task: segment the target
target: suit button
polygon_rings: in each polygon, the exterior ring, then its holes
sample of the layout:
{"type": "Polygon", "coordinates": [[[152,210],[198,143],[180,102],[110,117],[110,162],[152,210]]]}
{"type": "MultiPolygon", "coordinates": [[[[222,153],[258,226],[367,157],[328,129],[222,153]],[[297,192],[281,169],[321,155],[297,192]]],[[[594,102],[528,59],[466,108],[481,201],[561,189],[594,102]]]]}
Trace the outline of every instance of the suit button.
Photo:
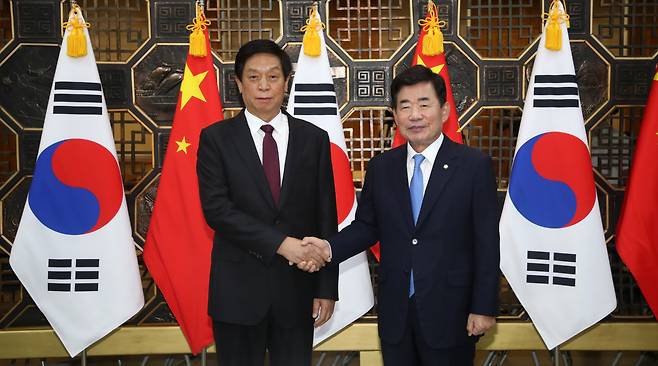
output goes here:
{"type": "Polygon", "coordinates": [[[413,238],[411,242],[412,245],[416,245],[418,244],[418,240],[415,238],[413,238]]]}
{"type": "Polygon", "coordinates": [[[281,224],[281,221],[277,219],[274,221],[275,226],[276,225],[277,225],[281,224]]]}

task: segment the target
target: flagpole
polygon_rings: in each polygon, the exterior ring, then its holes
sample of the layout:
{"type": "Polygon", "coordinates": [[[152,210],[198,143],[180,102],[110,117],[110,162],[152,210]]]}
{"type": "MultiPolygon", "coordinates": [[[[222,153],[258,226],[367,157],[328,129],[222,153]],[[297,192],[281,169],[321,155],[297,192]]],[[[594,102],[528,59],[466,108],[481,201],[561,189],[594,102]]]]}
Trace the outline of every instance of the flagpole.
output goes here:
{"type": "Polygon", "coordinates": [[[554,366],[558,366],[560,365],[559,358],[560,357],[559,346],[556,346],[554,350],[554,366]]]}
{"type": "Polygon", "coordinates": [[[206,366],[207,352],[207,348],[203,348],[201,356],[201,366],[206,366]]]}
{"type": "Polygon", "coordinates": [[[84,349],[81,354],[81,366],[87,366],[87,356],[86,349],[84,349]]]}

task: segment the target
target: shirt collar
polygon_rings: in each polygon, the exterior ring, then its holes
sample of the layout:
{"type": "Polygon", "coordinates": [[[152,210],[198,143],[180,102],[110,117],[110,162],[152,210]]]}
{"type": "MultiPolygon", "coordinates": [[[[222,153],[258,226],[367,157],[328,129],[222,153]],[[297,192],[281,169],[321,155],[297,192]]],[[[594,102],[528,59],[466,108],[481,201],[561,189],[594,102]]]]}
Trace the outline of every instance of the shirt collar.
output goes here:
{"type": "MultiPolygon", "coordinates": [[[[245,108],[245,116],[250,130],[252,134],[260,131],[261,126],[268,123],[252,114],[245,108]]],[[[273,127],[275,132],[282,132],[285,127],[286,127],[285,120],[281,111],[269,122],[269,124],[273,127]]]]}
{"type": "MultiPolygon", "coordinates": [[[[421,153],[428,162],[429,162],[432,166],[434,162],[444,139],[443,133],[441,133],[437,139],[433,142],[421,153]]],[[[407,161],[412,160],[415,155],[418,154],[407,141],[407,161]]]]}

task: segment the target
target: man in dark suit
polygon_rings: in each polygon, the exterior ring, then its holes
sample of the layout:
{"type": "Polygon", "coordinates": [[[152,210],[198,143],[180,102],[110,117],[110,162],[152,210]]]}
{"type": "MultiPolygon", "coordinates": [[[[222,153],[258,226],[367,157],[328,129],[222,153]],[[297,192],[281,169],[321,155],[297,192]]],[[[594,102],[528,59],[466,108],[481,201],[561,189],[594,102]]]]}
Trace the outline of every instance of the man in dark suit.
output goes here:
{"type": "Polygon", "coordinates": [[[324,269],[317,273],[306,273],[290,265],[306,260],[322,264],[323,260],[317,248],[302,244],[300,238],[307,235],[330,236],[337,232],[337,219],[329,140],[326,132],[305,121],[294,118],[281,110],[292,67],[289,57],[275,42],[257,39],[240,47],[235,60],[236,81],[246,108],[233,118],[213,124],[202,131],[199,144],[197,168],[202,207],[206,220],[215,233],[212,252],[208,312],[212,318],[219,365],[264,365],[265,349],[269,352],[270,365],[311,365],[313,326],[320,326],[331,317],[337,295],[338,268],[324,269]]]}
{"type": "MultiPolygon", "coordinates": [[[[391,85],[392,105],[397,126],[408,143],[373,158],[369,163],[355,221],[327,242],[316,238],[304,238],[305,242],[323,248],[325,257],[336,264],[380,241],[381,259],[379,271],[378,308],[379,332],[385,365],[472,365],[477,337],[495,324],[499,277],[499,243],[496,186],[490,158],[477,150],[453,142],[440,133],[450,111],[443,78],[423,66],[414,66],[397,76],[391,85]]],[[[300,268],[313,269],[311,262],[299,264],[300,268]]]]}

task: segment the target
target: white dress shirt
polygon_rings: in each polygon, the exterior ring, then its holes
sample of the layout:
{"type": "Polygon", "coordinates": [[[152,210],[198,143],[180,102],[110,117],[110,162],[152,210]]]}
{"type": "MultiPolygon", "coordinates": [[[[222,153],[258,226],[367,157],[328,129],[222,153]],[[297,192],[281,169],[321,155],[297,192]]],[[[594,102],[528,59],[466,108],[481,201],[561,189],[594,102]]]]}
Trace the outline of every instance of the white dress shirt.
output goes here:
{"type": "MultiPolygon", "coordinates": [[[[424,157],[424,159],[421,163],[421,170],[423,174],[423,194],[424,194],[428,184],[430,176],[436,157],[444,139],[444,135],[441,133],[439,137],[432,143],[421,153],[424,157]]],[[[415,164],[413,157],[418,153],[413,149],[409,143],[407,143],[407,177],[408,183],[410,186],[415,164]]],[[[325,242],[329,248],[330,254],[331,257],[331,243],[325,240],[325,242]]]]}
{"type": "Polygon", "coordinates": [[[280,112],[268,123],[255,116],[245,109],[245,115],[251,135],[257,151],[261,164],[263,159],[263,143],[265,132],[261,130],[261,126],[268,124],[274,128],[272,135],[277,145],[280,173],[280,184],[282,184],[284,172],[289,134],[289,126],[287,116],[280,112]]]}
{"type": "MultiPolygon", "coordinates": [[[[420,154],[424,156],[424,159],[421,163],[421,171],[423,175],[423,195],[424,195],[436,157],[444,139],[444,135],[441,133],[439,137],[424,150],[420,154]]],[[[419,153],[414,150],[408,142],[407,144],[407,173],[408,183],[410,186],[415,164],[413,157],[419,153]]]]}

